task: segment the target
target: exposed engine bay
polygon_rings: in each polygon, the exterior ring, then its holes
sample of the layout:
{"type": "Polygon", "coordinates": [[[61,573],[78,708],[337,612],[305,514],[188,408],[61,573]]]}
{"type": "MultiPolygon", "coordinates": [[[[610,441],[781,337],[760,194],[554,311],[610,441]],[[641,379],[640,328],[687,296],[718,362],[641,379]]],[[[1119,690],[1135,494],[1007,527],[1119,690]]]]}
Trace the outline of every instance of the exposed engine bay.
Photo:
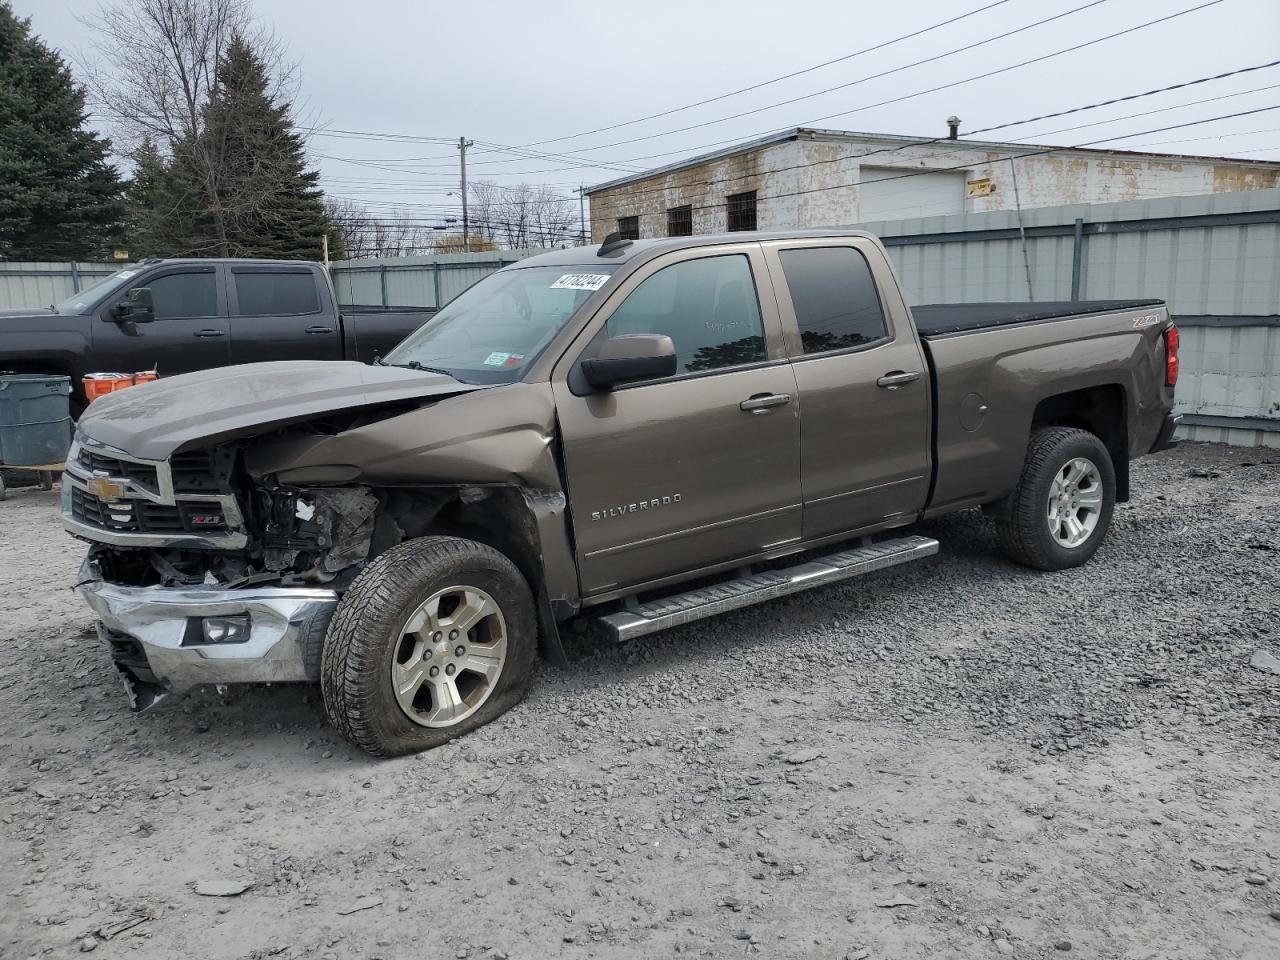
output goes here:
{"type": "MultiPolygon", "coordinates": [[[[268,584],[283,586],[330,586],[341,591],[370,557],[405,538],[407,529],[419,535],[444,504],[458,496],[456,489],[441,489],[437,495],[420,489],[402,492],[361,485],[310,486],[280,482],[278,473],[254,473],[249,466],[285,450],[299,449],[355,424],[345,416],[338,422],[314,422],[266,435],[228,442],[206,450],[187,450],[174,455],[169,466],[175,488],[231,501],[236,508],[219,512],[211,507],[179,511],[186,530],[242,532],[247,545],[238,550],[161,546],[143,549],[98,542],[92,545],[90,555],[107,581],[133,586],[193,587],[212,586],[231,589],[268,584]],[[186,477],[178,472],[183,464],[200,463],[204,473],[186,477]]],[[[358,421],[369,422],[367,413],[358,421]]]]}

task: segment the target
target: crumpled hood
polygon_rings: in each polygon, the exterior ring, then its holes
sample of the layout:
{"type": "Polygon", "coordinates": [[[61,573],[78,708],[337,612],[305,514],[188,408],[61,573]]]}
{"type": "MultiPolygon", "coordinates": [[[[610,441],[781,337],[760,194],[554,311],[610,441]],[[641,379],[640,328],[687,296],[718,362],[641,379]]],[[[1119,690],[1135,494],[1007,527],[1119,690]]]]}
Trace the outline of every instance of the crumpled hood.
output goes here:
{"type": "Polygon", "coordinates": [[[335,412],[408,400],[440,398],[485,388],[461,383],[445,375],[394,367],[371,366],[349,361],[281,361],[220,368],[167,378],[111,393],[93,402],[79,422],[79,431],[95,440],[147,460],[163,460],[181,447],[199,439],[213,443],[231,436],[335,412]]]}

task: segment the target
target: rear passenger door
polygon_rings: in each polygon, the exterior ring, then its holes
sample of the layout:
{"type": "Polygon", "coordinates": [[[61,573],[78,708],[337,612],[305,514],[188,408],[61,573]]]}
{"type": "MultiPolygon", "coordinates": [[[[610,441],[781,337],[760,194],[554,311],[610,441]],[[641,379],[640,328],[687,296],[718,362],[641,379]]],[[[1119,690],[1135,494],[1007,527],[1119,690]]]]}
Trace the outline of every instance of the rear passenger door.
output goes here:
{"type": "Polygon", "coordinates": [[[862,532],[909,523],[925,505],[930,474],[929,380],[925,358],[888,263],[876,244],[861,238],[766,242],[765,247],[799,391],[802,423],[801,465],[804,539],[810,540],[842,533],[862,532]]]}
{"type": "Polygon", "coordinates": [[[341,336],[335,308],[312,269],[281,264],[231,266],[229,287],[232,364],[275,360],[329,360],[342,358],[341,336]]]}

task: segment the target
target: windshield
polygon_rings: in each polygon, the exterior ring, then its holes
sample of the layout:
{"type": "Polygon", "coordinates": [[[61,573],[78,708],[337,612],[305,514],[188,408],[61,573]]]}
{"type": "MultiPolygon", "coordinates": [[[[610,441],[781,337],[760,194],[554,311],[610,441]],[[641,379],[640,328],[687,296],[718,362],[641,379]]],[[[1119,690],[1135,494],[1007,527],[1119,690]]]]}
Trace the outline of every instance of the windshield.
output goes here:
{"type": "Polygon", "coordinates": [[[86,312],[92,305],[97,303],[105,296],[125,285],[140,272],[138,267],[130,267],[109,275],[69,298],[60,302],[53,308],[55,313],[64,314],[80,314],[86,312]]]}
{"type": "Polygon", "coordinates": [[[450,303],[387,355],[384,364],[425,367],[444,371],[460,380],[475,383],[515,383],[591,293],[603,286],[616,266],[594,267],[534,267],[502,271],[484,278],[450,303]]]}

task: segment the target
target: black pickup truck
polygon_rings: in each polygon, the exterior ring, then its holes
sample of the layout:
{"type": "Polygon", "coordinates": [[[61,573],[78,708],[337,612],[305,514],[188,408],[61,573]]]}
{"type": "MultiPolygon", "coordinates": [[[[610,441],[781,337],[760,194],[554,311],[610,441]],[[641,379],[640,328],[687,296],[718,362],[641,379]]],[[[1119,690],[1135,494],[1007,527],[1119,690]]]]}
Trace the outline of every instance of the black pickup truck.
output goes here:
{"type": "Polygon", "coordinates": [[[55,306],[39,309],[0,311],[0,371],[68,374],[73,382],[72,412],[78,415],[85,402],[80,378],[89,373],[157,370],[161,377],[242,363],[279,360],[354,360],[368,362],[390,350],[431,315],[435,310],[338,306],[327,271],[319,263],[241,259],[170,259],[149,261],[123,269],[55,306]]]}

